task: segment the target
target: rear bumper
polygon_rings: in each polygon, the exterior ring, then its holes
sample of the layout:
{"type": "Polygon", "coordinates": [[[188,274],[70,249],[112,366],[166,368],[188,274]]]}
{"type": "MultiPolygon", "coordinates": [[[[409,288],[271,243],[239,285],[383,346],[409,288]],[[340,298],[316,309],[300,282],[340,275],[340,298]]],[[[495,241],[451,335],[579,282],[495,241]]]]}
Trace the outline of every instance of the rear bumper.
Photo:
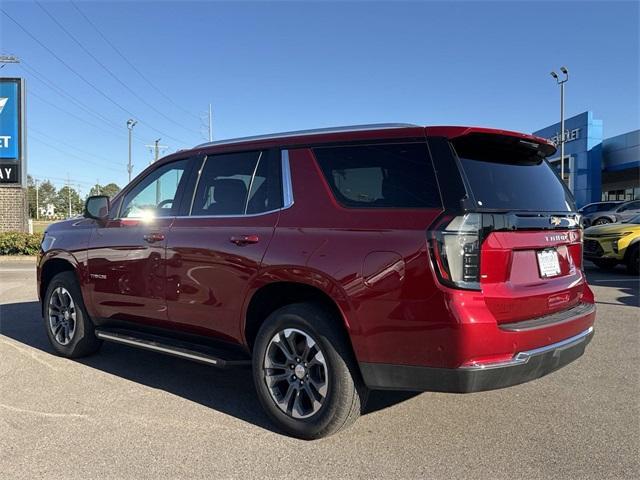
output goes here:
{"type": "Polygon", "coordinates": [[[582,356],[594,333],[593,326],[586,330],[565,340],[536,349],[517,353],[513,358],[507,361],[492,364],[478,365],[453,369],[416,366],[382,364],[372,363],[360,363],[360,368],[366,385],[372,389],[449,392],[456,393],[467,393],[498,389],[527,382],[541,377],[561,368],[582,356]]]}

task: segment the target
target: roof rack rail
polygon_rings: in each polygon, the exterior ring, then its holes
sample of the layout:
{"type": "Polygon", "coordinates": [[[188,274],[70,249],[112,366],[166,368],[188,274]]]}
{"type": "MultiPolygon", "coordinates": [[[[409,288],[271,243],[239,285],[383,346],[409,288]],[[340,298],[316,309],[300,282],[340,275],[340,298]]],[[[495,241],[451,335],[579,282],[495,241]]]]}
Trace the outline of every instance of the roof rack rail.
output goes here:
{"type": "Polygon", "coordinates": [[[229,144],[241,142],[267,140],[279,138],[285,138],[309,135],[349,132],[353,132],[371,130],[378,130],[402,128],[415,127],[419,125],[404,123],[381,123],[379,124],[370,124],[334,127],[323,128],[295,131],[284,132],[253,136],[235,138],[208,142],[198,145],[193,148],[199,148],[229,144]]]}

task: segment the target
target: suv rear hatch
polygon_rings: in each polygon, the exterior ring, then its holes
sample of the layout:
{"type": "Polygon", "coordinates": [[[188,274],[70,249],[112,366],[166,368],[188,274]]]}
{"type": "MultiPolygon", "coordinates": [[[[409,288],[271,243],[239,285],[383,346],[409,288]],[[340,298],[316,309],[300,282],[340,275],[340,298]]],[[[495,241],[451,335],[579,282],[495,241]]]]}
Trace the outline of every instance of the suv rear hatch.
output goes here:
{"type": "Polygon", "coordinates": [[[460,211],[446,214],[432,231],[432,251],[437,273],[444,284],[456,288],[481,290],[487,306],[500,325],[541,317],[578,306],[583,298],[585,283],[582,268],[582,236],[572,196],[544,158],[556,150],[543,140],[534,141],[513,135],[486,133],[471,133],[451,139],[467,196],[460,211]]]}

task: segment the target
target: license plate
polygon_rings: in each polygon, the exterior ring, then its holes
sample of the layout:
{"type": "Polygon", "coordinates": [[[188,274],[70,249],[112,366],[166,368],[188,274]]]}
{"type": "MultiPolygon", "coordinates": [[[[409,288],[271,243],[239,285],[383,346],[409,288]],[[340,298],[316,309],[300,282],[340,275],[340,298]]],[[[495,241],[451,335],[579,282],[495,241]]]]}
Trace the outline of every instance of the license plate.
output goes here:
{"type": "Polygon", "coordinates": [[[559,260],[557,251],[554,249],[549,249],[537,252],[538,264],[541,278],[547,278],[556,276],[561,273],[559,260]]]}

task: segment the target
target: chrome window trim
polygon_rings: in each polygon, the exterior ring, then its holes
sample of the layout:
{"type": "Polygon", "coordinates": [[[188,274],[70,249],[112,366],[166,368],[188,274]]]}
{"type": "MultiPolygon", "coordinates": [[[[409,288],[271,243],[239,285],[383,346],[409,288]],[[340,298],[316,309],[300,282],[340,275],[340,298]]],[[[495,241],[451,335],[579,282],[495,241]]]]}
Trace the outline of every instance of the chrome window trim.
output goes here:
{"type": "Polygon", "coordinates": [[[313,129],[275,133],[262,135],[235,138],[203,143],[193,148],[200,148],[225,145],[244,142],[267,140],[313,135],[353,132],[373,130],[383,130],[404,128],[419,127],[418,125],[405,123],[383,123],[379,124],[369,124],[335,127],[313,129]]]}
{"type": "Polygon", "coordinates": [[[248,187],[247,194],[245,201],[245,206],[243,211],[244,216],[248,215],[247,214],[248,205],[250,198],[251,192],[255,178],[263,153],[261,150],[257,161],[254,167],[250,182],[248,187]]]}
{"type": "MultiPolygon", "coordinates": [[[[256,217],[270,214],[282,211],[284,208],[275,209],[263,212],[251,214],[221,215],[184,215],[172,217],[178,219],[184,219],[188,218],[192,219],[231,218],[245,218],[256,217]]],[[[168,218],[167,216],[163,218],[168,218]]]]}
{"type": "Polygon", "coordinates": [[[294,204],[293,190],[290,167],[289,156],[289,150],[282,150],[281,155],[282,183],[283,210],[290,207],[294,204]]]}

